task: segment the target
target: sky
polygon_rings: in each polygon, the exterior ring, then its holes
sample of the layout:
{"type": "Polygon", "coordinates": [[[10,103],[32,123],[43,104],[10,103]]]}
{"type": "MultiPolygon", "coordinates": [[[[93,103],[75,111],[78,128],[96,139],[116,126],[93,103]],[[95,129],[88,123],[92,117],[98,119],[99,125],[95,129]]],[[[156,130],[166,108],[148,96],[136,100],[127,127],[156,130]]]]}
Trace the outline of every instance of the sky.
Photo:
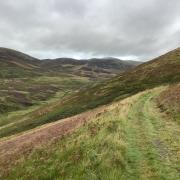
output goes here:
{"type": "Polygon", "coordinates": [[[122,59],[147,61],[166,52],[174,49],[180,46],[180,0],[0,0],[0,47],[5,47],[18,50],[40,59],[47,58],[69,57],[83,59],[81,58],[104,57],[117,57],[122,59]]]}

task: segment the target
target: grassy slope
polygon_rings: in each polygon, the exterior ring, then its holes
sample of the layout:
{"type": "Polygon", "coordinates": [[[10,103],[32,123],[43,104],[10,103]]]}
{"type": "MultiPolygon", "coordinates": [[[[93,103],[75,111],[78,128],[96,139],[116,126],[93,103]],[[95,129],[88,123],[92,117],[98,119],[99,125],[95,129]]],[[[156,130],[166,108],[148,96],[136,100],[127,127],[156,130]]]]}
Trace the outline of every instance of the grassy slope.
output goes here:
{"type": "Polygon", "coordinates": [[[169,118],[164,117],[157,108],[155,101],[160,92],[166,88],[162,87],[143,92],[107,107],[107,111],[101,114],[86,125],[71,135],[66,137],[50,147],[41,147],[33,152],[29,157],[22,157],[18,164],[13,167],[4,177],[6,179],[14,179],[18,178],[25,179],[111,179],[127,179],[131,180],[148,179],[170,179],[174,180],[178,179],[178,166],[179,134],[178,130],[179,124],[169,118]]]}
{"type": "Polygon", "coordinates": [[[6,136],[27,130],[46,123],[77,114],[82,112],[110,102],[125,98],[129,96],[137,93],[146,89],[152,88],[164,84],[180,82],[180,48],[177,49],[151,61],[143,64],[139,66],[133,70],[126,72],[103,83],[85,88],[69,97],[64,99],[59,103],[55,105],[50,106],[51,109],[40,115],[37,113],[30,114],[30,116],[24,120],[20,119],[15,123],[3,128],[0,133],[0,137],[6,136]]]}

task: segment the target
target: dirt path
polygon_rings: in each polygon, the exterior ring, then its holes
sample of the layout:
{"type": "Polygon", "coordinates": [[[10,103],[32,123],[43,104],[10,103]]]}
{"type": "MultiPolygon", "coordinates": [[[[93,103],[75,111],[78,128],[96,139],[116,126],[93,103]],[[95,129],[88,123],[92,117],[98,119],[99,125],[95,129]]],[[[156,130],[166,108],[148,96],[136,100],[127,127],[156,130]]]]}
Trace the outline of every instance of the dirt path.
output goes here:
{"type": "Polygon", "coordinates": [[[38,128],[29,131],[20,135],[17,135],[6,138],[1,139],[0,142],[0,165],[6,166],[4,165],[12,163],[24,154],[27,154],[31,152],[35,147],[42,146],[42,145],[50,143],[66,134],[71,132],[77,128],[81,126],[89,120],[96,116],[104,111],[105,107],[101,107],[91,111],[86,112],[81,114],[52,123],[45,125],[41,126],[38,128]]]}

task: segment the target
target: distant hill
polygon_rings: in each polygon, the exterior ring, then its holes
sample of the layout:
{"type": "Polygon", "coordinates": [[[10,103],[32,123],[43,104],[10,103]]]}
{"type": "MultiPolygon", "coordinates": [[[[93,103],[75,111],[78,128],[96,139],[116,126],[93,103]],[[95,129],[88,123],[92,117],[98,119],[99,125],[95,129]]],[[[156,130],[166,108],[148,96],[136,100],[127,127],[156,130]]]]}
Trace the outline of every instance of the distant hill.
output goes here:
{"type": "Polygon", "coordinates": [[[95,78],[100,77],[105,78],[124,72],[133,68],[141,63],[142,62],[130,61],[126,61],[128,62],[119,59],[113,58],[100,58],[86,59],[80,60],[69,58],[59,58],[57,59],[47,59],[42,61],[41,67],[45,69],[52,70],[57,72],[61,72],[66,73],[66,72],[81,76],[87,76],[91,78],[95,78]]]}
{"type": "Polygon", "coordinates": [[[35,58],[15,50],[4,48],[0,48],[0,77],[7,78],[12,78],[28,76],[32,76],[36,74],[38,74],[39,68],[40,60],[39,60],[35,58]]]}
{"type": "Polygon", "coordinates": [[[38,59],[30,56],[21,52],[15,50],[4,48],[0,48],[0,59],[1,65],[3,64],[7,66],[18,66],[23,67],[29,69],[27,68],[32,68],[38,66],[40,62],[38,59]]]}
{"type": "Polygon", "coordinates": [[[76,75],[91,78],[108,78],[114,76],[114,75],[125,71],[131,69],[136,66],[140,64],[140,62],[132,61],[133,62],[128,62],[113,58],[95,59],[82,60],[78,60],[70,58],[64,58],[50,59],[40,60],[38,59],[17,51],[10,49],[4,48],[0,48],[0,77],[7,77],[12,78],[17,77],[49,74],[47,73],[53,74],[62,73],[76,75]]]}

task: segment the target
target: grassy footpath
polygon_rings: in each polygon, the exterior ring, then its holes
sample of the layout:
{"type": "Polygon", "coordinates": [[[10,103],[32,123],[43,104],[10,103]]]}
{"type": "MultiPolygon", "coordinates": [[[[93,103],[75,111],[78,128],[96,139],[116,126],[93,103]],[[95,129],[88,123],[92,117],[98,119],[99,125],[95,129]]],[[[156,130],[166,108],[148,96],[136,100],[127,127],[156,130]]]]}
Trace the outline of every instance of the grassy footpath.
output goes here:
{"type": "Polygon", "coordinates": [[[127,157],[130,165],[131,177],[136,177],[136,179],[178,179],[177,164],[178,156],[178,146],[179,142],[177,129],[178,125],[172,121],[168,121],[161,118],[153,103],[152,99],[156,93],[146,93],[145,95],[141,96],[130,111],[128,117],[128,121],[124,127],[126,130],[127,140],[128,144],[127,149],[127,157]]]}
{"type": "Polygon", "coordinates": [[[95,179],[110,180],[128,180],[142,180],[146,179],[169,180],[175,180],[179,179],[178,168],[179,159],[178,155],[179,145],[178,132],[179,124],[172,120],[163,118],[163,117],[158,111],[154,99],[164,88],[155,88],[157,89],[147,91],[113,104],[107,108],[107,110],[89,123],[85,125],[74,133],[65,137],[50,147],[45,146],[35,150],[29,157],[24,157],[12,168],[4,174],[3,179],[68,179],[97,180],[95,179]]]}

